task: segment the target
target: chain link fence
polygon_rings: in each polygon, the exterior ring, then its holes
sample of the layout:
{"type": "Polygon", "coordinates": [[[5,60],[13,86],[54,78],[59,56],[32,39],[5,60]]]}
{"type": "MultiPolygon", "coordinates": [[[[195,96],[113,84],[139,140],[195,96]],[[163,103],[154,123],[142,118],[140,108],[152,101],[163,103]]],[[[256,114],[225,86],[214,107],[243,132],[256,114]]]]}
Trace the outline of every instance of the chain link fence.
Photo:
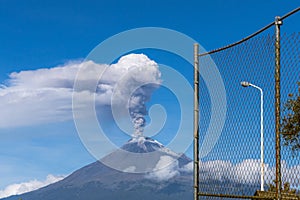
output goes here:
{"type": "Polygon", "coordinates": [[[282,29],[283,33],[281,41],[281,64],[282,68],[281,73],[281,109],[282,111],[281,116],[282,120],[281,122],[282,126],[281,155],[281,159],[282,183],[289,184],[291,188],[300,191],[300,120],[300,84],[299,86],[300,78],[300,32],[296,33],[284,32],[284,29],[282,29]]]}
{"type": "MultiPolygon", "coordinates": [[[[200,149],[199,171],[200,171],[198,191],[201,199],[232,198],[266,198],[274,199],[278,193],[284,198],[289,194],[289,199],[300,199],[300,96],[300,34],[296,27],[294,33],[285,33],[282,28],[281,45],[281,124],[280,129],[282,133],[294,124],[293,134],[288,131],[281,135],[281,191],[276,193],[276,155],[275,146],[276,142],[275,119],[275,42],[276,38],[274,28],[274,23],[241,42],[225,48],[199,55],[199,66],[200,76],[203,68],[210,67],[207,60],[211,58],[219,70],[223,80],[227,95],[227,111],[225,124],[222,132],[216,144],[209,154],[202,156],[201,152],[206,150],[200,149]],[[266,192],[270,192],[273,196],[266,197],[266,192]],[[263,197],[260,196],[260,191],[265,191],[263,197]]],[[[199,107],[200,111],[199,136],[199,144],[204,143],[210,120],[211,107],[209,94],[203,80],[201,78],[199,91],[200,95],[199,107]]]]}

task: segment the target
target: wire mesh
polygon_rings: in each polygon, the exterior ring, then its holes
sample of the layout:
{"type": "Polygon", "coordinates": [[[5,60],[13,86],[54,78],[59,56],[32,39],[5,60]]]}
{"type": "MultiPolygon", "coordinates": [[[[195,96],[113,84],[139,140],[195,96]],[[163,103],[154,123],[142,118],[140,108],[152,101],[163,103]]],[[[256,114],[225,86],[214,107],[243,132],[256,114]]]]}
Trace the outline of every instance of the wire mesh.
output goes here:
{"type": "Polygon", "coordinates": [[[300,32],[296,33],[285,33],[282,35],[281,50],[281,108],[282,111],[281,116],[281,127],[282,137],[281,141],[282,143],[281,155],[282,161],[281,159],[282,177],[283,189],[291,191],[300,190],[300,84],[299,86],[300,78],[300,32]]]}
{"type": "MultiPolygon", "coordinates": [[[[281,114],[280,118],[281,148],[281,166],[276,166],[276,153],[275,146],[276,142],[275,123],[275,41],[274,30],[269,28],[275,23],[271,23],[264,28],[243,40],[228,46],[199,55],[200,74],[202,69],[211,68],[215,63],[223,80],[226,91],[227,105],[226,121],[220,136],[213,148],[208,154],[201,154],[207,151],[204,144],[211,133],[208,130],[211,122],[210,116],[213,109],[218,109],[218,105],[212,105],[210,94],[205,84],[204,80],[200,79],[200,123],[199,127],[200,137],[200,163],[200,178],[199,195],[204,199],[218,198],[253,198],[274,198],[276,193],[276,167],[281,167],[281,198],[286,199],[300,199],[300,33],[284,33],[281,37],[281,71],[280,106],[281,114]],[[210,59],[214,60],[214,64],[210,63],[210,59]]],[[[286,18],[300,10],[298,8],[281,18],[286,18]]],[[[217,128],[211,132],[218,132],[217,128]]]]}
{"type": "MultiPolygon", "coordinates": [[[[227,95],[227,111],[225,124],[222,132],[216,144],[210,153],[201,159],[200,168],[200,192],[216,194],[247,195],[254,195],[255,191],[260,189],[261,165],[261,118],[261,92],[256,88],[251,86],[243,89],[241,82],[246,81],[261,88],[263,92],[264,112],[263,110],[264,126],[264,144],[265,148],[264,165],[264,187],[266,190],[274,178],[275,156],[274,145],[274,39],[274,35],[266,34],[251,39],[237,46],[210,55],[222,76],[227,95]]],[[[209,117],[210,109],[209,94],[204,83],[200,82],[200,143],[206,136],[206,131],[210,121],[209,117]]],[[[208,56],[202,56],[199,58],[200,72],[201,75],[201,68],[210,67],[207,62],[208,56]]]]}

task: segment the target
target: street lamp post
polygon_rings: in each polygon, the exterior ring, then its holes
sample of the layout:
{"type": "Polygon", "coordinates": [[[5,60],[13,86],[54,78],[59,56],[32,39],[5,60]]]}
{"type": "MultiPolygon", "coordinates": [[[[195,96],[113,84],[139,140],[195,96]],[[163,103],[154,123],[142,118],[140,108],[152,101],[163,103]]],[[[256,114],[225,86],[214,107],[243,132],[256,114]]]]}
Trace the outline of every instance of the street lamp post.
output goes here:
{"type": "Polygon", "coordinates": [[[250,86],[255,88],[259,90],[261,95],[261,127],[261,191],[264,191],[264,136],[263,119],[263,90],[259,87],[255,85],[248,82],[243,81],[241,84],[244,87],[248,87],[250,86]]]}

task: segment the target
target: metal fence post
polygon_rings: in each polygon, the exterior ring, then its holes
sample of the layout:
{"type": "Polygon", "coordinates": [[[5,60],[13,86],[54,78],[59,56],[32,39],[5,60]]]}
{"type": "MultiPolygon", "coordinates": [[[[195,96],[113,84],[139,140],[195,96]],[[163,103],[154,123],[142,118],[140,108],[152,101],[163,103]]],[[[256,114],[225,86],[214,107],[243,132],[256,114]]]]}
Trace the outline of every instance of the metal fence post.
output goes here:
{"type": "Polygon", "coordinates": [[[276,199],[279,200],[281,199],[281,162],[280,131],[280,80],[280,27],[282,24],[281,18],[277,16],[275,19],[276,38],[275,41],[275,122],[276,120],[275,128],[276,136],[275,134],[276,142],[275,140],[276,160],[276,199]]]}
{"type": "Polygon", "coordinates": [[[198,200],[199,186],[199,52],[199,46],[198,44],[194,44],[194,200],[198,200]]]}

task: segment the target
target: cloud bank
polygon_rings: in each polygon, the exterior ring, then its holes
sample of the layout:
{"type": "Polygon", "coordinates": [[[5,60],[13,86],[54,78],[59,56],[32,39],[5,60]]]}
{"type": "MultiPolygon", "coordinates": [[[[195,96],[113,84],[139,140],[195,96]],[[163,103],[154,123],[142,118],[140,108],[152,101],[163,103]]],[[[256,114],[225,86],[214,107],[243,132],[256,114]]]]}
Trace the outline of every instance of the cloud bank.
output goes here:
{"type": "MultiPolygon", "coordinates": [[[[230,161],[218,160],[202,162],[199,163],[201,180],[213,180],[222,182],[231,181],[237,183],[254,185],[260,183],[260,159],[246,159],[239,163],[233,163],[230,161]]],[[[165,181],[170,179],[183,173],[193,173],[193,161],[179,168],[178,160],[177,160],[169,156],[161,156],[161,157],[156,166],[156,168],[161,170],[152,171],[154,172],[146,175],[146,178],[151,179],[158,181],[165,181]],[[166,166],[166,167],[161,169],[161,166],[166,166]],[[167,166],[168,163],[172,163],[167,166]]],[[[293,188],[300,188],[300,179],[296,178],[300,173],[300,165],[288,166],[285,161],[282,161],[282,172],[283,176],[282,181],[285,182],[289,182],[293,188]]],[[[275,180],[275,168],[270,166],[269,164],[265,164],[265,184],[273,183],[273,180],[275,180]]]]}
{"type": "Polygon", "coordinates": [[[0,190],[0,198],[4,198],[9,196],[22,194],[25,193],[44,187],[50,184],[54,183],[63,179],[65,177],[63,176],[56,176],[49,174],[44,181],[33,180],[26,182],[16,184],[12,184],[8,186],[3,190],[0,190]]]}
{"type": "Polygon", "coordinates": [[[122,104],[122,106],[126,105],[135,124],[137,134],[143,130],[144,123],[143,116],[147,114],[145,103],[149,100],[152,93],[160,83],[160,72],[156,63],[143,54],[130,54],[122,57],[116,64],[109,65],[105,64],[99,64],[89,61],[78,63],[71,62],[64,65],[51,68],[17,72],[11,73],[5,83],[0,86],[0,108],[1,112],[0,119],[0,128],[23,126],[64,121],[72,119],[72,96],[73,92],[79,93],[82,97],[82,104],[85,104],[85,96],[95,96],[95,103],[101,111],[101,107],[110,106],[112,101],[112,94],[115,93],[120,100],[115,102],[122,104]],[[100,71],[104,72],[102,76],[94,90],[73,91],[73,87],[75,80],[82,85],[95,81],[90,79],[95,78],[94,74],[100,71]],[[78,70],[83,68],[87,69],[85,74],[78,79],[76,77],[78,70]],[[143,86],[132,93],[128,94],[133,89],[138,86],[143,86]],[[118,90],[114,90],[119,82],[118,90]],[[155,84],[145,85],[150,82],[155,84]]]}
{"type": "MultiPolygon", "coordinates": [[[[225,161],[219,160],[203,162],[200,163],[200,170],[204,179],[211,180],[225,181],[228,180],[234,181],[238,183],[255,184],[260,183],[260,178],[261,168],[259,159],[246,159],[239,163],[233,163],[229,161],[225,161]]],[[[282,161],[282,182],[289,182],[295,187],[300,186],[300,180],[295,177],[300,174],[300,165],[288,166],[285,161],[282,161]]],[[[264,168],[265,180],[266,183],[272,183],[275,178],[275,167],[271,167],[269,164],[265,164],[264,168]]]]}

